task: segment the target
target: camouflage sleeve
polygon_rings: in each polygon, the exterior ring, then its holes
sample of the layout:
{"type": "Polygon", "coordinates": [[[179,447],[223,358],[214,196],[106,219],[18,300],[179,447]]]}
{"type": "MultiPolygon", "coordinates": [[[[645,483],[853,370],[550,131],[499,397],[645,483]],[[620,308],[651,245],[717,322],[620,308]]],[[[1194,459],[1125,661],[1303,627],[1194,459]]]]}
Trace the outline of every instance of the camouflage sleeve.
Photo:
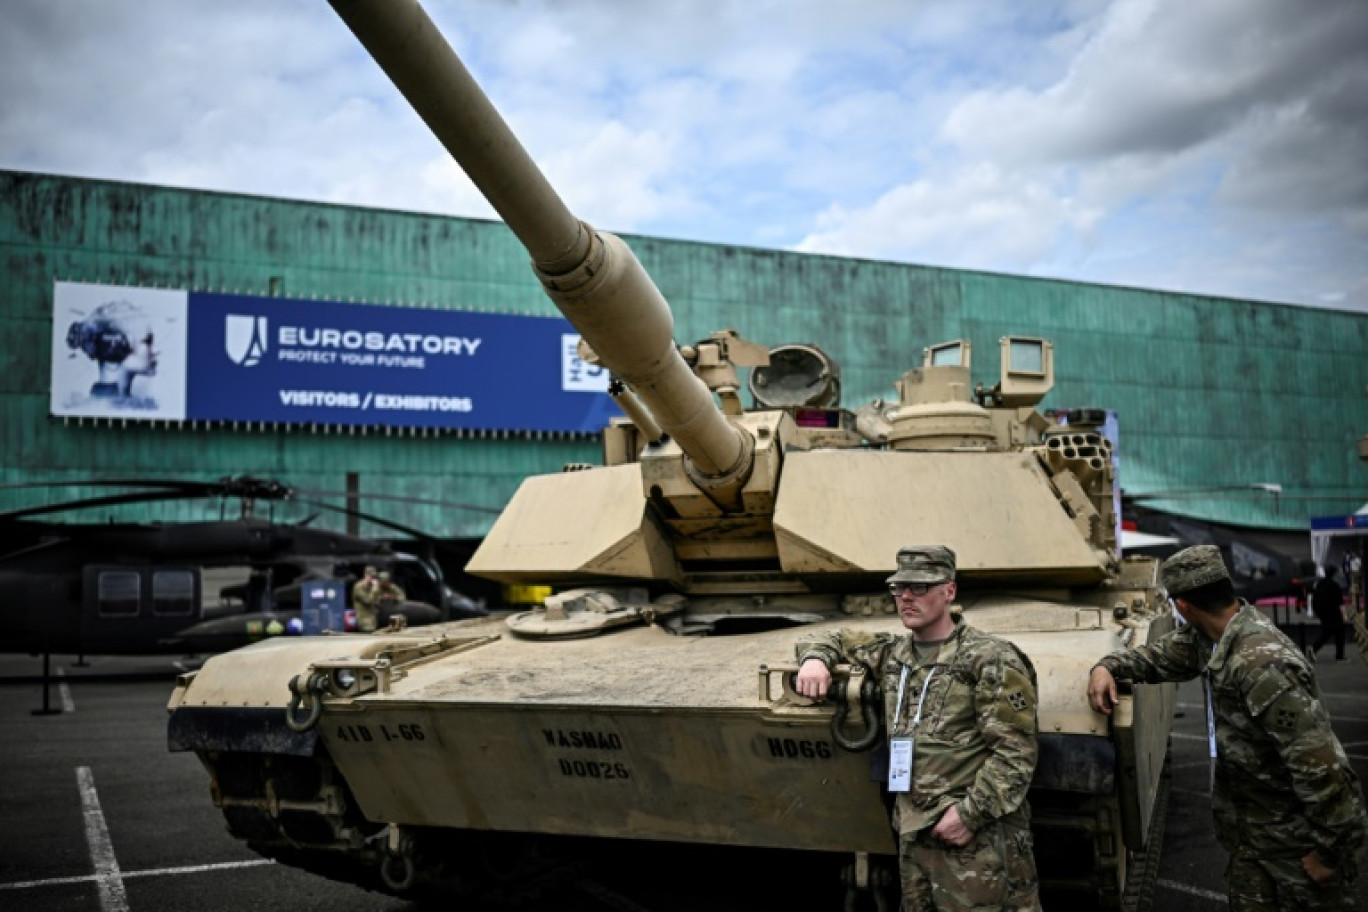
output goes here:
{"type": "Polygon", "coordinates": [[[841,662],[848,662],[858,658],[870,658],[862,655],[875,647],[890,641],[888,634],[879,634],[842,629],[835,631],[822,631],[807,639],[798,641],[794,646],[799,666],[809,658],[819,658],[831,669],[841,662]]]}
{"type": "Polygon", "coordinates": [[[1154,683],[1190,680],[1200,674],[1209,659],[1209,652],[1204,653],[1191,626],[1185,626],[1165,635],[1152,644],[1115,652],[1101,659],[1096,665],[1106,668],[1117,680],[1144,683],[1154,683]]]}
{"type": "Polygon", "coordinates": [[[958,805],[959,816],[969,829],[978,831],[990,820],[999,818],[1019,807],[1026,798],[1038,757],[1036,688],[1025,663],[1009,645],[994,651],[980,668],[974,694],[979,730],[989,752],[966,796],[958,805]]]}
{"type": "Polygon", "coordinates": [[[1358,780],[1332,730],[1330,720],[1310,681],[1296,669],[1274,666],[1266,667],[1245,694],[1251,717],[1258,719],[1273,741],[1291,779],[1293,791],[1302,808],[1302,816],[1309,826],[1317,852],[1327,865],[1335,868],[1363,844],[1365,833],[1364,804],[1358,780]]]}

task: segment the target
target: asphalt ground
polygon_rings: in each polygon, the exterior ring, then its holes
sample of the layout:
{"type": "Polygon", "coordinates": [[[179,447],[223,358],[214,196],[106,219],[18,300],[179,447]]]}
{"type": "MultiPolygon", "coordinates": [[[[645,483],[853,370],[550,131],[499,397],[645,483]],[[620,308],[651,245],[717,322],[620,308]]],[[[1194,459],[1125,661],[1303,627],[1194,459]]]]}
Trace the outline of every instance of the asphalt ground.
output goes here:
{"type": "MultiPolygon", "coordinates": [[[[98,910],[104,912],[167,910],[415,910],[415,905],[264,861],[228,834],[208,795],[208,776],[192,754],[167,752],[165,705],[176,669],[171,659],[93,657],[87,667],[73,667],[74,656],[53,656],[52,666],[63,682],[50,693],[51,715],[34,715],[44,705],[41,687],[25,678],[42,673],[41,659],[0,655],[0,879],[0,910],[98,910]]],[[[1172,741],[1172,793],[1154,906],[1169,912],[1202,912],[1225,908],[1225,855],[1213,837],[1207,786],[1206,740],[1200,684],[1181,685],[1172,741]]],[[[767,892],[768,869],[751,869],[749,886],[717,873],[705,859],[690,858],[665,870],[611,866],[572,882],[541,907],[566,912],[674,912],[697,909],[818,908],[818,904],[767,892]]],[[[1368,668],[1356,657],[1338,664],[1324,648],[1316,671],[1334,726],[1361,779],[1368,779],[1368,668]]],[[[1363,908],[1368,908],[1368,877],[1361,881],[1363,908]]]]}

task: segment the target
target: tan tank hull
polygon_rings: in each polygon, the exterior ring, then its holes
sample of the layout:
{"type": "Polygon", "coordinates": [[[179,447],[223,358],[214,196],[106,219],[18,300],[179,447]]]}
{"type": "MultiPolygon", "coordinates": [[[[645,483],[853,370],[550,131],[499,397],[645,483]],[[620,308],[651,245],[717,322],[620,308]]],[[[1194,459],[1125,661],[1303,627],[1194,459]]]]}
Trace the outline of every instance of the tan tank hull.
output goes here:
{"type": "MultiPolygon", "coordinates": [[[[700,843],[878,855],[895,852],[881,785],[871,780],[869,754],[844,751],[833,739],[830,707],[807,705],[783,688],[795,642],[824,624],[897,631],[895,618],[838,618],[794,630],[699,639],[639,626],[592,638],[531,642],[510,635],[503,619],[491,618],[427,628],[419,635],[276,640],[212,659],[172,696],[172,745],[198,750],[216,775],[213,790],[233,829],[266,854],[287,853],[305,843],[319,852],[352,857],[358,881],[384,890],[385,839],[377,846],[357,840],[359,832],[404,833],[416,828],[700,843]],[[318,721],[302,734],[283,729],[283,680],[319,671],[374,675],[374,690],[352,698],[323,696],[318,721]],[[273,764],[293,755],[347,786],[280,801],[273,764]],[[253,787],[243,790],[241,766],[222,774],[225,753],[248,759],[253,787]]],[[[1010,638],[1031,656],[1040,674],[1042,759],[1031,801],[1040,826],[1094,840],[1099,827],[1111,827],[1117,844],[1141,845],[1156,807],[1172,705],[1171,688],[1143,688],[1117,711],[1115,729],[1089,709],[1079,684],[1098,655],[1167,629],[1163,619],[1130,628],[1115,624],[1109,610],[1032,599],[987,596],[966,600],[967,621],[1010,638]],[[1116,773],[1112,781],[1068,782],[1084,742],[1110,749],[1116,773]]],[[[1119,870],[1076,868],[1084,881],[1117,880],[1119,870]]],[[[1125,868],[1122,852],[1101,863],[1125,868]]]]}

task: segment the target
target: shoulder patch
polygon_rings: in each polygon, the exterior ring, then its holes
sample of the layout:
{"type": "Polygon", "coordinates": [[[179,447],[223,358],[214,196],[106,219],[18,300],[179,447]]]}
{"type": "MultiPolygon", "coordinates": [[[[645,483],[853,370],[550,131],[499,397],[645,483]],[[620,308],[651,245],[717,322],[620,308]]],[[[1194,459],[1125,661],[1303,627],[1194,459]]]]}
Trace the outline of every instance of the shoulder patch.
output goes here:
{"type": "Polygon", "coordinates": [[[999,705],[998,716],[1014,725],[1021,726],[1029,722],[1033,723],[1036,715],[1034,682],[1012,665],[1007,664],[1001,685],[1001,701],[999,705]]]}
{"type": "Polygon", "coordinates": [[[1271,667],[1263,670],[1245,695],[1245,702],[1252,715],[1259,716],[1285,692],[1292,688],[1292,682],[1288,680],[1280,670],[1271,667]]]}
{"type": "Polygon", "coordinates": [[[1269,712],[1267,722],[1270,728],[1287,731],[1291,731],[1296,729],[1301,717],[1301,708],[1296,700],[1279,700],[1269,712]]]}

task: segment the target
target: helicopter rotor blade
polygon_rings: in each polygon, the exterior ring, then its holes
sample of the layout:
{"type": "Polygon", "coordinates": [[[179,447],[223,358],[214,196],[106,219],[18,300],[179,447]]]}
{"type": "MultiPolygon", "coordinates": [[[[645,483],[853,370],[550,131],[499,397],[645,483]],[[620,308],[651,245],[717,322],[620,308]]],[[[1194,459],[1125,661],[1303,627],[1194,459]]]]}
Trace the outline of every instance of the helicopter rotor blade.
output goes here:
{"type": "Polygon", "coordinates": [[[353,516],[380,526],[401,532],[416,539],[424,541],[440,541],[437,537],[429,533],[362,511],[350,509],[316,501],[306,500],[300,500],[299,503],[349,516],[353,516]]]}
{"type": "MultiPolygon", "coordinates": [[[[104,487],[149,488],[161,491],[176,491],[187,497],[242,496],[273,500],[288,500],[298,496],[317,498],[331,497],[389,501],[480,512],[497,515],[502,508],[403,495],[300,489],[276,481],[249,476],[226,476],[213,482],[167,479],[78,479],[0,484],[0,491],[62,487],[104,487]]],[[[73,508],[79,508],[80,501],[73,501],[73,508]]]]}
{"type": "Polygon", "coordinates": [[[70,544],[72,539],[65,537],[46,540],[35,544],[0,556],[0,564],[19,559],[36,553],[70,544]]]}
{"type": "Polygon", "coordinates": [[[110,487],[143,488],[183,491],[197,494],[213,483],[173,480],[121,479],[90,479],[82,478],[61,480],[0,484],[0,491],[51,488],[87,488],[110,487]]]}
{"type": "MultiPolygon", "coordinates": [[[[30,482],[0,485],[0,490],[35,489],[57,487],[107,487],[140,488],[144,490],[76,499],[0,512],[0,520],[14,520],[76,510],[186,499],[224,497],[286,501],[367,521],[418,540],[435,543],[439,538],[414,527],[365,511],[312,499],[316,497],[329,497],[399,502],[496,514],[501,512],[500,508],[391,494],[299,490],[280,482],[246,475],[224,477],[212,482],[169,479],[70,479],[62,481],[30,482]],[[309,499],[303,499],[298,495],[309,495],[309,499]]],[[[304,526],[316,519],[319,514],[315,513],[293,525],[304,526]]]]}
{"type": "Polygon", "coordinates": [[[54,513],[108,506],[184,499],[188,496],[203,496],[201,495],[188,495],[178,491],[151,491],[130,494],[101,496],[19,509],[0,513],[0,520],[11,520],[54,513]]]}
{"type": "MultiPolygon", "coordinates": [[[[87,478],[52,481],[13,483],[0,485],[0,490],[36,489],[57,487],[78,488],[120,487],[153,489],[139,495],[129,494],[124,496],[145,496],[149,499],[161,499],[205,497],[240,497],[273,500],[287,500],[294,496],[294,488],[274,480],[243,475],[223,477],[211,482],[189,480],[165,479],[92,479],[87,478]]],[[[83,500],[70,501],[75,508],[85,506],[83,500]]]]}
{"type": "Polygon", "coordinates": [[[324,491],[305,489],[295,489],[298,495],[311,498],[330,497],[364,500],[389,501],[480,512],[496,515],[502,512],[502,508],[402,495],[335,491],[324,491]]]}

